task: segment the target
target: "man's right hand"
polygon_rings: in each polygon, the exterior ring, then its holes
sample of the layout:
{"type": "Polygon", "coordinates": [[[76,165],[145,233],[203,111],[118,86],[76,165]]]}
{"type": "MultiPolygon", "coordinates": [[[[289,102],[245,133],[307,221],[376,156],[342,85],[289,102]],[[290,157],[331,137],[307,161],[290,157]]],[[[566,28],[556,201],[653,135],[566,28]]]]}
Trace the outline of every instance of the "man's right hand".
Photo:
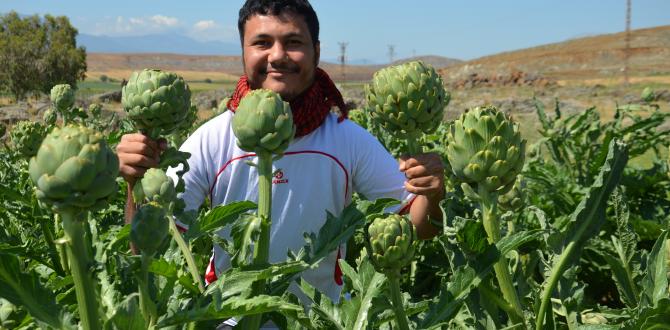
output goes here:
{"type": "Polygon", "coordinates": [[[157,167],[160,161],[160,154],[167,149],[167,144],[164,139],[154,140],[140,133],[129,134],[123,135],[116,149],[116,152],[119,159],[119,168],[120,174],[127,182],[133,184],[139,178],[143,176],[147,169],[157,167]]]}

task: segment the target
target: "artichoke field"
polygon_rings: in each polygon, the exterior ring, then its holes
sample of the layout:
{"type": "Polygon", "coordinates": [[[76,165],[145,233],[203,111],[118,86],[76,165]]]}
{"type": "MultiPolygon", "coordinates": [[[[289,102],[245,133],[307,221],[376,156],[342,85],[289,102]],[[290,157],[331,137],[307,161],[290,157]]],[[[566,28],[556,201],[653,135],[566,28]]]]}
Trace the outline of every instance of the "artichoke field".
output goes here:
{"type": "Polygon", "coordinates": [[[527,142],[513,116],[491,106],[475,107],[444,120],[450,96],[439,74],[425,63],[414,62],[380,70],[365,89],[366,103],[350,113],[350,119],[374,134],[393,155],[437,152],[445,164],[445,196],[440,205],[444,219],[430,219],[440,232],[432,240],[418,240],[409,216],[386,212],[404,206],[391,199],[369,201],[358,195],[340,214],[323,213],[327,220],[319,232],[307,232],[302,250],[287,252],[284,262],[268,262],[271,203],[283,203],[271,197],[273,162],[284,154],[295,134],[290,105],[268,89],[252,91],[241,101],[231,123],[239,147],[258,156],[249,164],[258,173],[259,203],[244,201],[186,212],[179,197],[184,182],[166,175],[166,168],[186,164],[187,154],[178,152],[176,146],[197,127],[189,86],[175,73],[153,69],[134,72],[123,89],[122,103],[127,118],[112,126],[99,104],[81,109],[73,86],[56,85],[50,93],[52,105],[40,123],[26,122],[8,126],[0,163],[0,329],[214,329],[232,317],[241,323],[235,328],[256,329],[269,322],[281,329],[661,329],[670,324],[670,163],[667,156],[670,133],[664,124],[670,115],[659,110],[653,89],[644,90],[640,103],[617,106],[614,119],[602,118],[593,108],[565,116],[557,103],[550,115],[540,101],[535,104],[541,139],[527,142]],[[122,133],[139,132],[171,143],[159,165],[130,186],[118,177],[118,160],[113,150],[122,133]],[[341,299],[334,302],[300,277],[345,244],[348,252],[338,261],[343,280],[341,299]],[[215,243],[229,254],[232,265],[206,286],[203,277],[215,243]],[[125,193],[130,192],[138,211],[124,223],[125,193]],[[640,168],[628,159],[651,154],[651,167],[640,168]],[[221,238],[220,232],[230,233],[230,239],[221,238]]]}

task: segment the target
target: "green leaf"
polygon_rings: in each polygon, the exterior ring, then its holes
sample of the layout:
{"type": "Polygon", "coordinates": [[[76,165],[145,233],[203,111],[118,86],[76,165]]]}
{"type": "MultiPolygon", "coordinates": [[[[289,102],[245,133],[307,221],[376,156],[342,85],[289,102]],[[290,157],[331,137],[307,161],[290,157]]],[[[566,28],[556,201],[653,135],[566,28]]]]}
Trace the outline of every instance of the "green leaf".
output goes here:
{"type": "Polygon", "coordinates": [[[503,238],[494,246],[490,246],[474,266],[466,265],[456,268],[449,282],[443,282],[437,302],[433,304],[428,312],[419,323],[419,328],[423,329],[445,324],[454,317],[459,310],[472,289],[478,286],[481,281],[488,276],[500,256],[518,248],[523,245],[542,237],[542,230],[533,230],[520,232],[503,238]]]}
{"type": "Polygon", "coordinates": [[[666,256],[667,250],[665,246],[667,244],[668,231],[666,230],[659,237],[653,247],[651,252],[647,258],[646,273],[642,280],[642,285],[643,289],[640,301],[640,307],[655,307],[661,299],[668,297],[668,290],[667,261],[666,256]]]}
{"type": "Polygon", "coordinates": [[[72,327],[67,321],[70,317],[60,306],[56,304],[56,298],[52,291],[42,285],[38,274],[34,271],[22,272],[18,258],[11,255],[0,253],[0,296],[15,305],[24,307],[33,318],[50,326],[59,329],[72,327]]]}
{"type": "Polygon", "coordinates": [[[104,325],[104,329],[116,329],[141,330],[146,328],[145,320],[141,313],[139,306],[139,296],[136,292],[127,297],[120,303],[111,317],[104,325]]]}
{"type": "MultiPolygon", "coordinates": [[[[317,234],[311,233],[304,235],[306,241],[306,245],[304,249],[307,253],[307,262],[312,264],[317,263],[322,259],[337,249],[349,239],[359,227],[363,225],[365,218],[363,213],[356,208],[356,204],[352,203],[343,210],[338,218],[329,212],[327,212],[327,219],[317,234]]],[[[373,209],[387,204],[377,201],[374,205],[373,209]]]]}
{"type": "Polygon", "coordinates": [[[237,218],[232,227],[231,234],[233,241],[234,252],[231,256],[231,263],[233,267],[238,267],[250,265],[252,263],[253,249],[253,243],[258,241],[261,230],[262,222],[262,218],[254,214],[249,214],[244,216],[237,218]]]}
{"type": "Polygon", "coordinates": [[[217,206],[205,214],[205,216],[192,224],[187,232],[188,240],[194,239],[204,235],[210,234],[220,228],[230,224],[237,220],[240,215],[246,212],[258,208],[255,203],[248,201],[243,201],[239,202],[235,202],[225,205],[217,206]]]}
{"type": "Polygon", "coordinates": [[[635,320],[635,325],[631,328],[636,329],[652,329],[656,330],[665,329],[665,330],[670,329],[670,299],[666,297],[658,301],[657,305],[652,308],[642,308],[635,320]]]}

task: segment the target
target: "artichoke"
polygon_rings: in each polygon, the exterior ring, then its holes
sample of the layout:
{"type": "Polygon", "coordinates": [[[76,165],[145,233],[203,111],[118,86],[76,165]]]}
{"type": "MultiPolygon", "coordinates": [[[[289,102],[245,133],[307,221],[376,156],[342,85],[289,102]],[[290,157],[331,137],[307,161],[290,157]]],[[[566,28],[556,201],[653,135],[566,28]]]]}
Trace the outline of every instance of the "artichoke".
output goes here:
{"type": "Polygon", "coordinates": [[[375,73],[371,84],[365,86],[366,99],[371,110],[370,115],[373,121],[395,136],[408,138],[423,133],[429,134],[433,132],[442,120],[444,109],[450,100],[450,96],[444,87],[442,78],[432,67],[420,61],[414,61],[395,66],[385,68],[375,73]]]}
{"type": "Polygon", "coordinates": [[[57,118],[57,112],[52,108],[46,110],[43,115],[43,120],[47,126],[52,126],[56,124],[57,118]]]}
{"type": "Polygon", "coordinates": [[[416,234],[413,225],[409,219],[397,214],[391,214],[384,217],[376,218],[368,228],[368,233],[371,251],[371,260],[377,271],[384,273],[396,273],[413,259],[414,253],[414,243],[416,239],[416,234]]]}
{"type": "Polygon", "coordinates": [[[645,87],[641,94],[641,100],[646,103],[650,103],[654,101],[655,101],[656,97],[653,89],[649,87],[645,87]]]}
{"type": "Polygon", "coordinates": [[[69,111],[73,107],[75,100],[75,95],[74,91],[69,84],[60,84],[54,86],[51,90],[50,94],[50,98],[53,105],[56,110],[61,113],[65,113],[69,111]]]}
{"type": "Polygon", "coordinates": [[[133,243],[144,255],[153,256],[158,250],[168,234],[169,226],[166,211],[160,205],[153,203],[149,203],[141,206],[137,211],[133,217],[131,227],[130,238],[133,243]]]}
{"type": "Polygon", "coordinates": [[[191,109],[191,92],[184,79],[174,73],[151,69],[146,69],[141,71],[133,73],[122,90],[122,102],[124,109],[137,128],[153,139],[170,134],[182,127],[191,109]]]}
{"type": "Polygon", "coordinates": [[[102,111],[102,107],[100,104],[96,103],[93,103],[89,105],[88,112],[95,117],[99,117],[100,116],[102,111]]]}
{"type": "Polygon", "coordinates": [[[29,158],[37,154],[39,148],[44,138],[45,132],[44,126],[37,122],[27,121],[22,121],[14,125],[10,133],[12,143],[17,151],[24,157],[29,158]]]}
{"type": "Polygon", "coordinates": [[[278,94],[272,91],[263,89],[257,89],[250,92],[241,100],[233,118],[232,127],[237,140],[237,145],[243,150],[251,152],[280,155],[285,151],[295,134],[292,113],[288,102],[284,102],[278,94]]]}
{"type": "Polygon", "coordinates": [[[518,176],[514,184],[509,191],[505,193],[498,196],[498,205],[502,210],[507,211],[516,211],[520,209],[524,204],[524,196],[525,182],[522,175],[518,175],[518,176]]]}
{"type": "Polygon", "coordinates": [[[105,206],[108,200],[117,190],[116,178],[118,174],[119,164],[116,154],[107,146],[105,138],[102,134],[84,126],[68,125],[61,128],[56,127],[47,135],[35,156],[31,158],[29,166],[30,176],[35,185],[36,195],[39,200],[52,206],[57,211],[78,211],[88,209],[95,209],[105,206]]]}
{"type": "Polygon", "coordinates": [[[359,108],[355,108],[348,111],[348,118],[360,126],[366,129],[368,129],[368,118],[367,114],[364,110],[359,108]]]}
{"type": "Polygon", "coordinates": [[[162,169],[154,168],[150,168],[145,173],[141,180],[133,187],[133,196],[136,202],[138,203],[145,200],[151,202],[155,202],[163,205],[167,205],[176,199],[176,192],[174,184],[171,178],[167,176],[162,169]]]}
{"type": "Polygon", "coordinates": [[[474,108],[464,113],[452,125],[447,137],[448,142],[447,157],[456,178],[471,186],[476,192],[483,188],[487,192],[504,192],[511,188],[524,163],[526,141],[521,138],[518,126],[510,117],[492,106],[474,108]]]}

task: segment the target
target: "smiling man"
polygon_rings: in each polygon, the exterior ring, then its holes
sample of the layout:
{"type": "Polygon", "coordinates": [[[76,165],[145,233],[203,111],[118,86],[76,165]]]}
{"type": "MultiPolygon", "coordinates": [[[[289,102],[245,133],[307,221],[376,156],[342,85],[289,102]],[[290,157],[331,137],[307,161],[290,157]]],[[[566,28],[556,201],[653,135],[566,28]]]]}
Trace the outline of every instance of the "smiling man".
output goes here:
{"type": "MultiPolygon", "coordinates": [[[[208,196],[213,206],[244,200],[257,200],[257,170],[244,161],[255,160],[255,155],[247,153],[237,147],[231,125],[235,110],[246,93],[254,89],[263,88],[275,91],[290,103],[296,126],[296,136],[283,157],[273,164],[278,177],[273,180],[271,244],[270,262],[284,261],[288,250],[296,251],[304,245],[303,232],[317,232],[326,221],[326,210],[337,215],[351,202],[353,191],[372,199],[387,197],[405,202],[397,211],[409,213],[420,237],[427,238],[438,232],[428,221],[428,217],[441,218],[439,203],[443,196],[443,164],[437,154],[412,155],[397,162],[368,131],[346,119],[347,111],[340,93],[326,72],[318,67],[320,51],[318,18],[307,0],[248,0],[240,10],[238,24],[243,50],[244,72],[228,104],[230,110],[214,118],[197,129],[179,149],[192,154],[189,160],[190,170],[184,176],[186,190],[181,196],[189,209],[197,209],[208,196]]],[[[117,148],[121,173],[126,180],[133,182],[149,168],[157,165],[162,145],[140,134],[130,134],[123,137],[117,148]]],[[[334,300],[338,298],[342,281],[337,262],[344,252],[343,248],[324,259],[318,268],[302,273],[305,279],[334,300]]],[[[215,246],[205,277],[210,284],[224,270],[230,267],[230,259],[220,247],[215,246]]],[[[222,236],[227,237],[230,231],[223,231],[222,236]]]]}

